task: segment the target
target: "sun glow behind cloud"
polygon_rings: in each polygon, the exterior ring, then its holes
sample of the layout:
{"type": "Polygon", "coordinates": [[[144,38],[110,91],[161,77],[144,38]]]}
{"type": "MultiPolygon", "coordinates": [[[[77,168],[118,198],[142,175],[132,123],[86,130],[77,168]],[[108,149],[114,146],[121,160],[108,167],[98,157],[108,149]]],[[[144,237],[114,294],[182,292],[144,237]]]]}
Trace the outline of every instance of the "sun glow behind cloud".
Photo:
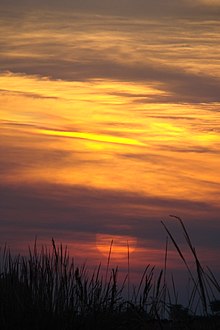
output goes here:
{"type": "Polygon", "coordinates": [[[205,214],[201,222],[205,223],[211,217],[215,233],[217,215],[219,211],[219,162],[220,144],[219,83],[220,73],[218,56],[219,44],[219,23],[211,21],[198,22],[185,19],[175,21],[148,19],[150,20],[98,16],[93,21],[89,15],[53,14],[39,12],[37,17],[32,13],[15,29],[10,25],[1,25],[4,50],[0,57],[2,68],[0,83],[1,155],[1,178],[5,198],[2,218],[6,219],[3,232],[11,236],[7,221],[20,228],[21,242],[24,228],[31,227],[23,242],[37,231],[46,238],[54,231],[59,239],[69,243],[75,253],[85,255],[90,246],[93,258],[97,252],[96,241],[97,233],[106,237],[138,237],[134,254],[139,259],[134,261],[137,267],[149,260],[158,264],[164,244],[156,224],[164,214],[177,213],[191,220],[205,214]],[[75,238],[80,250],[71,242],[75,238]]]}

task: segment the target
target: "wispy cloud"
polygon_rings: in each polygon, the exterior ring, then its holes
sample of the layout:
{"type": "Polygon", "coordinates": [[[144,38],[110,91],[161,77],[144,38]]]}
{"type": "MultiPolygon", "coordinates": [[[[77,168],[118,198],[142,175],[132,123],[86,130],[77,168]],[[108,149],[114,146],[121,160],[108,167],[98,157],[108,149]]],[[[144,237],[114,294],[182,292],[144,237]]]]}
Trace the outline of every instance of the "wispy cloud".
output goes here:
{"type": "Polygon", "coordinates": [[[13,95],[28,97],[32,98],[41,99],[57,99],[57,97],[53,96],[47,96],[35,93],[27,92],[17,91],[15,90],[11,91],[13,90],[0,89],[0,94],[13,95]]]}
{"type": "MultiPolygon", "coordinates": [[[[154,93],[144,96],[137,93],[136,102],[148,103],[153,102],[188,102],[192,103],[207,102],[219,102],[219,90],[220,76],[215,65],[217,41],[220,27],[218,23],[213,27],[213,21],[204,21],[202,25],[200,21],[193,22],[189,20],[174,20],[172,24],[167,20],[153,20],[149,23],[128,18],[121,22],[113,17],[109,19],[109,25],[106,29],[105,18],[100,16],[94,21],[85,16],[73,16],[68,18],[68,28],[64,16],[62,21],[57,15],[49,15],[48,23],[40,14],[38,23],[33,15],[29,16],[15,34],[10,28],[5,35],[5,25],[1,26],[4,49],[0,57],[2,70],[9,70],[16,73],[23,73],[29,75],[39,75],[53,79],[60,79],[70,81],[81,81],[97,79],[106,79],[150,84],[154,81],[154,87],[158,90],[158,94],[154,93]],[[172,37],[169,36],[169,25],[173,25],[172,37]],[[52,19],[56,20],[56,25],[49,24],[52,19]],[[30,32],[25,32],[27,24],[30,32]],[[52,41],[51,36],[57,36],[52,41]],[[35,33],[37,25],[38,33],[35,33]],[[86,28],[90,29],[88,34],[86,28]],[[203,53],[207,54],[204,58],[203,53]]],[[[42,93],[28,94],[34,97],[43,97],[42,93]]]]}

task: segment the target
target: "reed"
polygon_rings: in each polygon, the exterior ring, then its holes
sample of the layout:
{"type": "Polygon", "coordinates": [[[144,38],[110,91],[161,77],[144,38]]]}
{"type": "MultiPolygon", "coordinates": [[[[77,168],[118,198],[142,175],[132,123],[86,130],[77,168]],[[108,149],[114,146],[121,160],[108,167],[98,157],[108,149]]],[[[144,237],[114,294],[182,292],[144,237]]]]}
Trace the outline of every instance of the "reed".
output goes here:
{"type": "Polygon", "coordinates": [[[168,329],[175,329],[177,322],[182,322],[177,326],[190,324],[191,329],[198,329],[193,325],[198,323],[198,305],[202,305],[202,313],[199,317],[205,317],[214,328],[220,324],[216,318],[219,314],[220,304],[218,298],[220,291],[220,285],[213,273],[208,267],[206,272],[200,262],[194,247],[184,224],[180,218],[172,216],[179,223],[185,239],[194,259],[196,272],[192,270],[175,238],[164,222],[162,223],[168,236],[166,240],[164,260],[164,269],[158,270],[153,266],[147,265],[142,274],[138,285],[132,287],[130,281],[130,256],[129,247],[127,243],[128,273],[121,284],[118,280],[119,267],[110,269],[111,252],[114,241],[111,242],[106,266],[104,271],[100,263],[91,273],[85,264],[80,266],[75,264],[74,258],[69,255],[68,249],[61,244],[57,245],[53,238],[50,250],[44,246],[38,248],[36,239],[33,248],[29,248],[28,256],[12,256],[9,249],[5,246],[0,250],[1,255],[0,262],[0,319],[1,329],[44,329],[48,328],[59,329],[137,329],[168,329]],[[168,239],[172,242],[187,270],[193,284],[190,294],[188,303],[185,307],[180,304],[174,276],[171,275],[171,286],[168,285],[169,277],[167,268],[168,254],[168,239]]]}

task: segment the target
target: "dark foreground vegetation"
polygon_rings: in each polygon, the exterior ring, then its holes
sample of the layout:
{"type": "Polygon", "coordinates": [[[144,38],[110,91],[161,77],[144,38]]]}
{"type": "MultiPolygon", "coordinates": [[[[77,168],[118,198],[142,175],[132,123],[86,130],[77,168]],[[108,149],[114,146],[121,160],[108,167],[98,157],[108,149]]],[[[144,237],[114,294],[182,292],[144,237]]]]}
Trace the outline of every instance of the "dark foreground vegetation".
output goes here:
{"type": "Polygon", "coordinates": [[[174,217],[180,224],[188,246],[194,259],[195,269],[191,270],[180,248],[166,225],[162,223],[169,237],[186,267],[193,285],[187,306],[181,305],[178,301],[174,278],[170,289],[167,284],[166,263],[167,251],[166,247],[164,269],[159,272],[149,265],[145,269],[137,287],[131,289],[129,282],[129,271],[123,283],[117,281],[118,269],[110,269],[111,245],[106,268],[103,272],[100,264],[91,274],[84,264],[81,268],[74,264],[74,260],[68,255],[67,249],[56,245],[53,239],[51,251],[43,247],[39,250],[36,244],[30,249],[27,257],[17,256],[13,257],[6,247],[1,250],[0,269],[0,329],[5,330],[47,329],[62,330],[113,329],[117,330],[172,329],[220,329],[220,302],[217,297],[220,292],[220,286],[211,270],[205,271],[201,265],[184,225],[181,219],[174,217]]]}

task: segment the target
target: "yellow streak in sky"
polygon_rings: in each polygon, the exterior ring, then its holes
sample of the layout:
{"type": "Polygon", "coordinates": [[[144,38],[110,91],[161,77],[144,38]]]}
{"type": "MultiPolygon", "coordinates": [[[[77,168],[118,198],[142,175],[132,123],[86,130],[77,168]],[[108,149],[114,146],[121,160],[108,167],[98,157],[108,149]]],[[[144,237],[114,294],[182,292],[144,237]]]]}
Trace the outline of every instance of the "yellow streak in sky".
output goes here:
{"type": "Polygon", "coordinates": [[[71,132],[51,130],[39,129],[35,129],[36,133],[48,135],[65,137],[72,138],[76,138],[103,142],[130,145],[141,146],[145,146],[145,144],[136,140],[133,139],[120,137],[107,135],[101,134],[88,133],[80,132],[71,132]]]}

